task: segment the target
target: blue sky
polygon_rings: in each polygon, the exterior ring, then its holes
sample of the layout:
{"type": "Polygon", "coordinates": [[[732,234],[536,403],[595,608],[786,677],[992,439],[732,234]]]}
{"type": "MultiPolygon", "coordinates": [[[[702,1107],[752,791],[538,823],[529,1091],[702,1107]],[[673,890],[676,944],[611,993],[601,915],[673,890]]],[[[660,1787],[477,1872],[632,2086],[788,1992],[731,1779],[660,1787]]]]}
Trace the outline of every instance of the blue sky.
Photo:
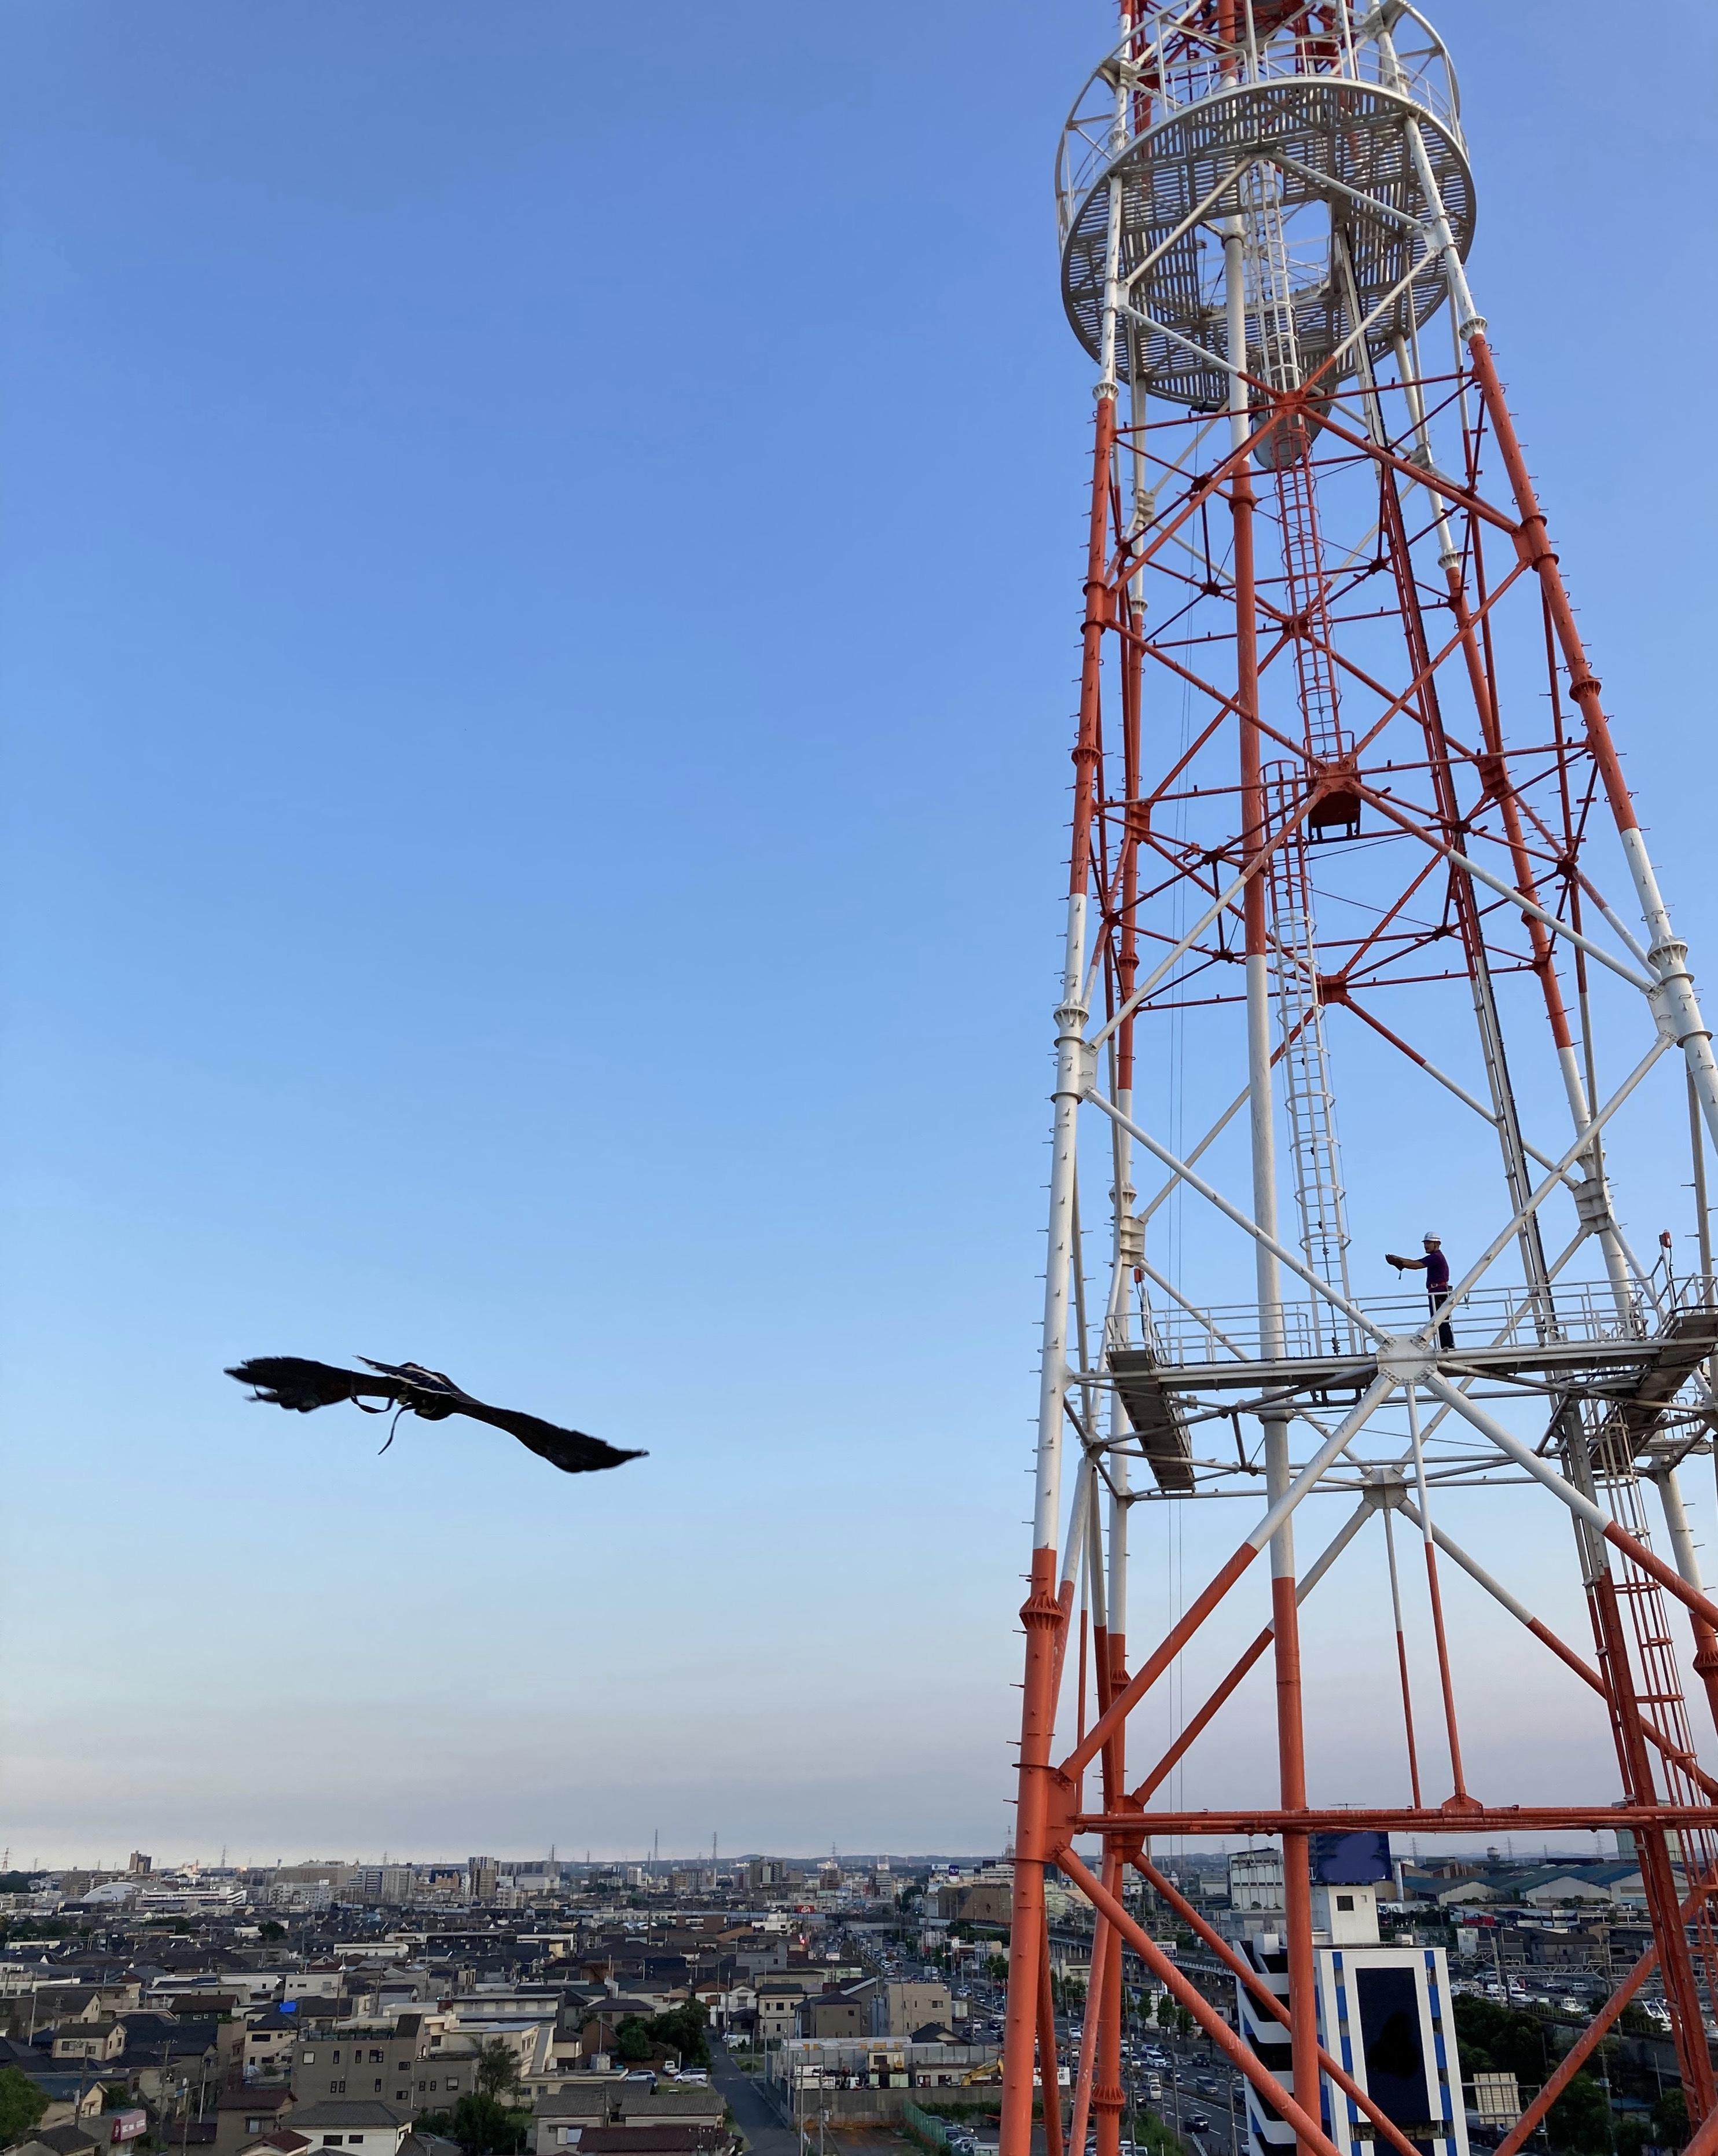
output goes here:
{"type": "MultiPolygon", "coordinates": [[[[1007,1830],[1054,971],[1091,372],[1060,318],[1047,178],[1060,117],[1110,29],[1090,0],[625,10],[557,0],[344,0],[341,6],[4,0],[0,16],[0,1294],[7,1532],[0,1543],[0,1835],[19,1857],[642,1849],[996,1846],[1007,1830]],[[264,1351],[426,1359],[474,1389],[651,1451],[621,1474],[570,1482],[469,1425],[409,1426],[381,1460],[372,1424],[248,1407],[221,1365],[264,1351]]],[[[1557,19],[1459,0],[1439,13],[1461,66],[1480,202],[1473,272],[1685,930],[1711,948],[1709,531],[1690,439],[1712,403],[1711,238],[1685,206],[1705,198],[1712,23],[1686,4],[1659,32],[1686,66],[1613,64],[1613,15],[1580,0],[1557,19]]],[[[1555,1679],[1504,1709],[1514,1650],[1461,1603],[1456,1628],[1478,1650],[1469,1779],[1490,1792],[1527,1716],[1539,1779],[1608,1794],[1603,1731],[1571,1722],[1555,1679]]],[[[1330,1794],[1367,1794],[1341,1657],[1367,1570],[1324,1619],[1330,1794]]],[[[1143,1540],[1141,1617],[1177,1579],[1157,1526],[1143,1540]]],[[[1241,1718],[1214,1768],[1248,1772],[1261,1735],[1241,1718]]],[[[1553,1602],[1568,1570],[1562,1543],[1525,1560],[1553,1602]]],[[[1189,1582],[1213,1529],[1186,1526],[1189,1582]]]]}

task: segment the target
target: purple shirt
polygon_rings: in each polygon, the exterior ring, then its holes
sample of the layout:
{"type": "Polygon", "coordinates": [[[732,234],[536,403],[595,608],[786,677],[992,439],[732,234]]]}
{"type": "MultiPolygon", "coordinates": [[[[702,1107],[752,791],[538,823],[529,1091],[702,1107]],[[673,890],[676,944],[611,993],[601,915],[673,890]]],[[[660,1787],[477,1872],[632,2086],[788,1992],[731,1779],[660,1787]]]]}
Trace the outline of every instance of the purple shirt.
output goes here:
{"type": "Polygon", "coordinates": [[[1440,1249],[1426,1251],[1424,1266],[1428,1292],[1438,1292],[1448,1288],[1450,1278],[1449,1265],[1440,1249]]]}

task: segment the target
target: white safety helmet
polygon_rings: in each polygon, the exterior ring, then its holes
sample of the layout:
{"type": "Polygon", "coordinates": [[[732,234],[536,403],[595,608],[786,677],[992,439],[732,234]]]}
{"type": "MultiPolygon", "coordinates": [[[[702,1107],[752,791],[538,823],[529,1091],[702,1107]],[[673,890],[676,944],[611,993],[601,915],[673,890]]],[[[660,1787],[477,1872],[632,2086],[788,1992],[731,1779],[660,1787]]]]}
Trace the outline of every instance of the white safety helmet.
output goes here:
{"type": "Polygon", "coordinates": [[[1436,1232],[1428,1231],[1423,1236],[1423,1244],[1438,1245],[1441,1245],[1441,1238],[1436,1232]]]}

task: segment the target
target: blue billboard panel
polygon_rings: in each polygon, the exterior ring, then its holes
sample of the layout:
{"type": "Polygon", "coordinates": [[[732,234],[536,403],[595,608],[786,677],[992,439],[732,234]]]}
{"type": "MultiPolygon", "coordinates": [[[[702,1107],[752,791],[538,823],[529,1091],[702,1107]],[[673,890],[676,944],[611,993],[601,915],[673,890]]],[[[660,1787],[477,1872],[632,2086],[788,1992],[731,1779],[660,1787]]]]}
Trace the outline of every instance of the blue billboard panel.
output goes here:
{"type": "Polygon", "coordinates": [[[1348,1833],[1318,1833],[1310,1836],[1311,1876],[1314,1883],[1327,1886],[1375,1885],[1392,1881],[1393,1872],[1388,1833],[1372,1830],[1362,1830],[1348,1833]]]}

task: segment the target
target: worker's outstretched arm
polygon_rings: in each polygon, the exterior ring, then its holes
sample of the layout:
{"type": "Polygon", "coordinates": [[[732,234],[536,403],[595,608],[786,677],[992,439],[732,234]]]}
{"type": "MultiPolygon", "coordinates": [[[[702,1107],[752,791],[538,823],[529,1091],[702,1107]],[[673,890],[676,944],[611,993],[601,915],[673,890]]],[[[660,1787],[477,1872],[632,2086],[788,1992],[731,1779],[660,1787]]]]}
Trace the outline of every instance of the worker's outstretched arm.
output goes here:
{"type": "Polygon", "coordinates": [[[1389,1263],[1399,1271],[1405,1269],[1424,1270],[1428,1261],[1424,1257],[1408,1257],[1392,1253],[1386,1253],[1386,1262],[1389,1263]]]}

